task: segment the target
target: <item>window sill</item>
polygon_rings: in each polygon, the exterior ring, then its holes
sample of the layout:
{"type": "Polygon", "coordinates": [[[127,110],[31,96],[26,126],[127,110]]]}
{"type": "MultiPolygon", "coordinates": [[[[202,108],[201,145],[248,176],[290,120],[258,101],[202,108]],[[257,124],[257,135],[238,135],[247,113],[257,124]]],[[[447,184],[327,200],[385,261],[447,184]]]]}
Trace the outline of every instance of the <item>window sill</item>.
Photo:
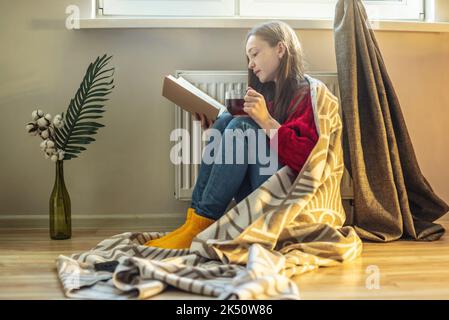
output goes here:
{"type": "MultiPolygon", "coordinates": [[[[216,18],[210,17],[146,17],[96,17],[98,18],[80,19],[80,29],[104,29],[127,28],[240,28],[249,29],[258,24],[270,20],[270,18],[232,17],[220,17],[216,18]]],[[[375,20],[371,22],[372,30],[389,31],[416,32],[449,32],[449,22],[400,21],[375,20]]],[[[333,19],[304,19],[272,18],[281,20],[287,23],[295,29],[316,29],[333,30],[333,19]]]]}

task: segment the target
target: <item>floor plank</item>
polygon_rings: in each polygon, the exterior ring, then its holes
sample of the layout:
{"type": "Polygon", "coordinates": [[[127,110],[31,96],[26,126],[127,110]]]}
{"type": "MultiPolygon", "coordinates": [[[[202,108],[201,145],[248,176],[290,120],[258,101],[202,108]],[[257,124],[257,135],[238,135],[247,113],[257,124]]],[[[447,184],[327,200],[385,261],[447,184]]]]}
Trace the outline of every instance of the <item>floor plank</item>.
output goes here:
{"type": "MultiPolygon", "coordinates": [[[[373,243],[364,243],[363,255],[356,260],[336,267],[322,268],[293,278],[298,285],[302,299],[449,299],[449,235],[445,234],[438,242],[397,241],[385,244],[373,243]],[[378,270],[378,288],[373,278],[372,270],[378,270]]],[[[0,229],[0,299],[65,299],[56,273],[55,260],[59,254],[68,255],[90,249],[103,239],[122,232],[139,230],[124,229],[90,229],[74,230],[72,239],[60,241],[50,240],[46,229],[0,229]]],[[[169,287],[167,290],[152,299],[211,299],[208,297],[191,294],[169,287]]],[[[449,220],[436,221],[443,224],[447,230],[449,226],[449,220]]]]}

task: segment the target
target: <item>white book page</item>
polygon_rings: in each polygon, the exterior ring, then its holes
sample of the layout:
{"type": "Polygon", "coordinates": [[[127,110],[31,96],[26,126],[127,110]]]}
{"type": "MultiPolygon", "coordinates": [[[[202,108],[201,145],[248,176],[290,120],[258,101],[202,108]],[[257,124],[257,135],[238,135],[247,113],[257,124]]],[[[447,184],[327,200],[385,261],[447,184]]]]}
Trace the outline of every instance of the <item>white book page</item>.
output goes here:
{"type": "Polygon", "coordinates": [[[219,109],[219,113],[218,116],[225,111],[226,111],[227,108],[219,102],[205,93],[201,90],[182,77],[181,76],[177,79],[175,79],[175,81],[184,87],[188,88],[189,90],[190,91],[204,100],[218,109],[219,109]]]}

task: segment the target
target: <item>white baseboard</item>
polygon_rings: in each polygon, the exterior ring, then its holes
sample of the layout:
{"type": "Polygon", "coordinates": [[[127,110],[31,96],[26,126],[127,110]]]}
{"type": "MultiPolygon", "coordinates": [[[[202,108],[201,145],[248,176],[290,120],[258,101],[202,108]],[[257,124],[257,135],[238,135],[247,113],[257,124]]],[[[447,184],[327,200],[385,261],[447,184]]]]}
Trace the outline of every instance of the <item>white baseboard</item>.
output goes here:
{"type": "MultiPolygon", "coordinates": [[[[101,228],[110,229],[139,229],[143,231],[169,231],[173,230],[181,225],[185,222],[185,214],[175,213],[156,213],[152,214],[114,214],[76,215],[72,215],[72,228],[81,229],[93,228],[97,229],[101,228]]],[[[31,229],[35,228],[44,229],[49,227],[49,216],[44,214],[40,215],[32,214],[28,215],[20,214],[15,215],[0,215],[0,229],[24,228],[31,229]]],[[[435,221],[435,223],[449,223],[449,214],[446,215],[435,221]]]]}
{"type": "MultiPolygon", "coordinates": [[[[124,228],[137,229],[136,228],[147,231],[170,231],[182,225],[185,221],[185,213],[155,213],[151,214],[99,214],[91,215],[79,214],[72,215],[72,228],[117,228],[124,229],[124,228]]],[[[15,215],[0,215],[0,228],[49,228],[49,214],[31,214],[27,215],[23,214],[15,215]]]]}

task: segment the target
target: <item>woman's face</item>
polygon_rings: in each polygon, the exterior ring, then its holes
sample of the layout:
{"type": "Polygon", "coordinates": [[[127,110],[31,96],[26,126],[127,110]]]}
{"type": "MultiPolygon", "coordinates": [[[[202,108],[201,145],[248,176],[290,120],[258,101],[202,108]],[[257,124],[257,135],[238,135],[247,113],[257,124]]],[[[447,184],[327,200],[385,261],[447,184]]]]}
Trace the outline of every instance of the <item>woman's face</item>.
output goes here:
{"type": "Polygon", "coordinates": [[[271,48],[267,42],[252,34],[248,39],[246,46],[246,53],[249,59],[249,63],[248,68],[252,70],[256,75],[261,83],[265,82],[276,81],[277,73],[278,68],[280,63],[280,59],[284,53],[284,49],[280,42],[277,47],[271,48]]]}

